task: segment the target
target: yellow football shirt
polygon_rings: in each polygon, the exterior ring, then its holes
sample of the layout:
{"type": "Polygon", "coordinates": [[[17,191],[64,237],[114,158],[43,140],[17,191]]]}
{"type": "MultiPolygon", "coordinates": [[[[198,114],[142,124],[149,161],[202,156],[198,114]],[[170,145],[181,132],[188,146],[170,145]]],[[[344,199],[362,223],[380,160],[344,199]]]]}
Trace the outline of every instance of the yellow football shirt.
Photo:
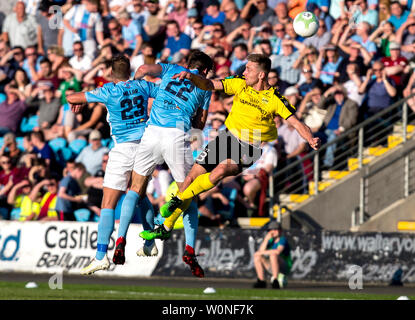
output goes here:
{"type": "Polygon", "coordinates": [[[234,76],[222,80],[224,92],[230,95],[234,95],[233,104],[231,111],[225,122],[226,127],[237,137],[241,140],[251,143],[258,143],[264,141],[274,141],[279,136],[275,124],[274,119],[278,114],[285,120],[296,112],[295,108],[278,92],[276,88],[272,87],[267,90],[258,91],[247,85],[244,78],[234,76]]]}

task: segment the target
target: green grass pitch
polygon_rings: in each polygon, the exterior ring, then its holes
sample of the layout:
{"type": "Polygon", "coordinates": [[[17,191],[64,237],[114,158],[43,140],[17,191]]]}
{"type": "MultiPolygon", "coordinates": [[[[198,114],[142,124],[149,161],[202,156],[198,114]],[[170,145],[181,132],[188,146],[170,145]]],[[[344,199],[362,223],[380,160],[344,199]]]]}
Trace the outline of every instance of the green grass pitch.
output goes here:
{"type": "MultiPolygon", "coordinates": [[[[127,300],[224,300],[321,300],[341,300],[345,299],[360,300],[395,300],[399,297],[395,295],[369,294],[350,292],[351,293],[331,292],[315,292],[295,291],[295,289],[271,290],[273,289],[248,289],[244,290],[236,289],[216,289],[216,293],[212,294],[204,294],[202,288],[195,289],[181,288],[150,287],[126,286],[117,286],[90,284],[63,284],[62,289],[57,289],[53,290],[49,288],[48,283],[38,283],[38,288],[29,289],[25,288],[25,283],[21,282],[0,282],[0,300],[38,300],[36,299],[46,300],[50,299],[57,300],[127,300]]],[[[415,296],[409,296],[411,300],[415,299],[415,296]]]]}

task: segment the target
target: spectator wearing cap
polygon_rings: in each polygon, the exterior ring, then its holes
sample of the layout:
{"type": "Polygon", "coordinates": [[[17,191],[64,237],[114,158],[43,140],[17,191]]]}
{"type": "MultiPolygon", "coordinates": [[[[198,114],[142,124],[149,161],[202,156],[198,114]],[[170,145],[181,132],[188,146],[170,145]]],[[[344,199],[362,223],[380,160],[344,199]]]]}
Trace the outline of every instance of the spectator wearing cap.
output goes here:
{"type": "Polygon", "coordinates": [[[331,37],[331,33],[327,30],[327,26],[325,20],[320,19],[319,22],[319,27],[317,32],[314,36],[306,38],[303,42],[304,45],[309,46],[311,45],[315,48],[321,48],[330,43],[331,37]]]}
{"type": "Polygon", "coordinates": [[[359,0],[355,2],[355,5],[358,5],[358,8],[354,11],[353,16],[354,22],[358,24],[363,21],[364,21],[370,24],[372,28],[373,28],[377,27],[378,23],[378,14],[377,10],[370,9],[368,5],[367,0],[359,0]]]}
{"type": "Polygon", "coordinates": [[[32,92],[30,97],[26,99],[26,104],[30,107],[35,107],[39,111],[38,116],[38,124],[39,128],[43,129],[50,128],[52,124],[56,122],[61,104],[59,98],[55,96],[55,91],[53,87],[47,84],[45,85],[36,87],[32,92]]]}
{"type": "Polygon", "coordinates": [[[3,26],[2,33],[2,38],[5,42],[9,42],[11,47],[20,46],[24,48],[32,45],[36,45],[37,41],[37,25],[36,21],[34,17],[26,14],[25,9],[25,5],[23,1],[18,1],[14,8],[14,12],[9,14],[4,21],[3,26]]]}
{"type": "Polygon", "coordinates": [[[409,60],[415,57],[415,17],[411,16],[405,21],[397,31],[395,41],[402,46],[401,51],[402,56],[409,60]]]}
{"type": "MultiPolygon", "coordinates": [[[[356,102],[347,98],[343,87],[339,85],[335,85],[327,90],[323,95],[323,98],[320,103],[320,108],[328,110],[323,121],[324,125],[321,129],[327,137],[327,142],[331,142],[337,137],[352,127],[357,123],[359,108],[356,102]]],[[[328,168],[332,167],[334,163],[334,155],[337,143],[336,143],[329,146],[326,150],[324,161],[324,165],[328,168]]]]}
{"type": "Polygon", "coordinates": [[[293,85],[299,82],[300,75],[300,70],[292,68],[294,64],[300,55],[300,51],[305,49],[305,46],[301,43],[295,40],[284,39],[282,43],[282,55],[273,56],[271,68],[276,69],[279,73],[281,79],[293,85]],[[294,52],[293,47],[296,47],[298,50],[294,52]]]}
{"type": "Polygon", "coordinates": [[[3,136],[4,140],[4,141],[2,146],[0,150],[0,156],[6,153],[8,154],[11,160],[12,165],[15,167],[18,165],[18,162],[23,152],[18,148],[15,135],[11,132],[8,133],[3,136]]]}
{"type": "Polygon", "coordinates": [[[316,78],[313,77],[313,71],[310,65],[305,65],[302,69],[302,75],[304,78],[304,82],[300,83],[302,84],[298,87],[300,95],[303,97],[309,92],[315,88],[317,87],[322,88],[323,84],[320,79],[316,78]]]}
{"type": "Polygon", "coordinates": [[[204,25],[212,25],[215,23],[219,23],[223,24],[225,20],[226,17],[224,12],[220,11],[220,5],[218,1],[214,0],[209,2],[207,7],[206,9],[206,13],[203,17],[202,21],[204,25]]]}
{"type": "Polygon", "coordinates": [[[194,27],[193,27],[196,22],[199,21],[200,21],[198,12],[196,8],[192,8],[187,11],[187,16],[186,25],[184,29],[184,33],[188,35],[192,40],[196,37],[196,33],[194,27]]]}
{"type": "Polygon", "coordinates": [[[383,57],[381,60],[384,65],[386,75],[391,78],[392,78],[394,82],[398,86],[399,90],[403,85],[402,79],[405,69],[408,64],[408,60],[401,55],[401,48],[399,44],[395,42],[391,42],[389,46],[390,53],[390,57],[383,57]]]}
{"type": "Polygon", "coordinates": [[[338,66],[342,59],[342,57],[339,57],[336,46],[332,45],[328,45],[320,49],[320,53],[316,65],[316,77],[320,79],[326,87],[333,84],[336,71],[338,66]]]}
{"type": "Polygon", "coordinates": [[[168,60],[168,57],[172,57],[175,53],[180,51],[185,55],[187,55],[189,51],[191,44],[191,38],[187,35],[181,32],[178,24],[175,20],[167,21],[167,31],[166,31],[168,38],[166,39],[166,43],[165,48],[162,53],[161,60],[162,61],[168,60]]]}
{"type": "Polygon", "coordinates": [[[9,84],[5,86],[6,100],[0,103],[0,136],[2,136],[8,132],[12,132],[16,133],[19,126],[24,113],[27,109],[27,105],[25,102],[25,97],[23,93],[13,84],[9,84]]]}
{"type": "Polygon", "coordinates": [[[243,25],[246,21],[242,18],[241,17],[237,7],[235,3],[230,1],[223,5],[223,12],[225,13],[225,17],[226,17],[223,24],[224,25],[225,33],[229,35],[232,31],[238,28],[243,25]]]}
{"type": "Polygon", "coordinates": [[[254,255],[254,263],[257,276],[257,281],[253,286],[256,288],[266,288],[267,284],[265,276],[265,271],[271,273],[271,287],[275,289],[280,289],[279,279],[281,274],[285,276],[289,274],[293,263],[291,255],[291,249],[287,239],[282,233],[283,232],[281,224],[275,221],[271,221],[267,227],[268,231],[263,240],[259,248],[254,255]]]}
{"type": "Polygon", "coordinates": [[[75,160],[77,162],[84,164],[87,172],[92,175],[95,175],[97,171],[101,169],[103,155],[108,153],[109,149],[103,146],[101,141],[102,137],[100,132],[97,130],[93,130],[89,135],[89,145],[82,150],[75,160]]]}
{"type": "Polygon", "coordinates": [[[405,21],[407,21],[410,14],[410,11],[405,9],[399,1],[392,1],[390,4],[390,11],[391,15],[387,21],[391,22],[394,26],[397,31],[402,25],[405,21]]]}
{"type": "Polygon", "coordinates": [[[249,0],[244,7],[241,12],[241,19],[245,19],[250,21],[253,27],[258,27],[260,26],[271,17],[275,15],[273,10],[270,8],[268,6],[267,0],[249,0]],[[256,12],[253,14],[252,16],[252,12],[256,12]]]}

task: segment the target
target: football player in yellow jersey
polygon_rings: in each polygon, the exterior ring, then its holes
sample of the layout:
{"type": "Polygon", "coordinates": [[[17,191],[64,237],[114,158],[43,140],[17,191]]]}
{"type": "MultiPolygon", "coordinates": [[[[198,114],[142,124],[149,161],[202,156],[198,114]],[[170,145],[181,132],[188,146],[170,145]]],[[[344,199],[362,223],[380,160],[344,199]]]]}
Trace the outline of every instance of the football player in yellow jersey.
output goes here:
{"type": "Polygon", "coordinates": [[[279,93],[275,87],[270,87],[268,83],[268,74],[272,63],[269,58],[260,54],[252,54],[247,57],[248,62],[243,74],[244,78],[235,76],[220,80],[210,80],[185,71],[175,75],[173,78],[182,80],[187,79],[191,81],[198,87],[204,90],[222,90],[226,93],[234,96],[232,109],[225,122],[226,129],[220,132],[217,137],[208,144],[196,160],[191,170],[182,184],[177,195],[160,208],[160,212],[163,217],[167,218],[161,226],[157,226],[154,231],[143,231],[140,236],[148,240],[156,238],[167,239],[170,235],[175,222],[182,212],[188,207],[195,196],[214,187],[225,177],[237,175],[257,161],[261,155],[260,142],[265,141],[273,141],[279,136],[273,119],[278,115],[287,120],[309,144],[314,150],[318,150],[321,144],[320,138],[313,137],[311,130],[295,116],[295,108],[279,93]]]}

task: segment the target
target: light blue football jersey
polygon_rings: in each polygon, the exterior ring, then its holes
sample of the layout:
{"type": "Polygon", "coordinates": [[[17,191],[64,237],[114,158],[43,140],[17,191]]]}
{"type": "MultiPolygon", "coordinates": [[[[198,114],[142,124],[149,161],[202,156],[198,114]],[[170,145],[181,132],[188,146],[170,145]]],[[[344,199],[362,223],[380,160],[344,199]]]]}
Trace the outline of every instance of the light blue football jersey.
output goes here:
{"type": "Polygon", "coordinates": [[[144,132],[148,116],[148,99],[157,97],[158,90],[158,86],[153,83],[142,80],[129,80],[119,82],[115,84],[111,82],[106,84],[102,87],[85,93],[86,99],[88,103],[97,102],[105,104],[108,111],[107,116],[107,120],[110,126],[112,139],[117,143],[140,140],[144,132]]]}
{"type": "Polygon", "coordinates": [[[192,128],[192,119],[196,114],[199,107],[206,111],[209,107],[211,96],[211,92],[200,89],[194,85],[190,80],[184,80],[172,79],[172,76],[183,71],[187,71],[197,74],[198,70],[189,70],[183,67],[177,65],[158,63],[163,68],[160,76],[162,80],[160,86],[157,96],[153,102],[149,119],[148,124],[162,127],[177,128],[181,128],[186,132],[192,128]]]}

